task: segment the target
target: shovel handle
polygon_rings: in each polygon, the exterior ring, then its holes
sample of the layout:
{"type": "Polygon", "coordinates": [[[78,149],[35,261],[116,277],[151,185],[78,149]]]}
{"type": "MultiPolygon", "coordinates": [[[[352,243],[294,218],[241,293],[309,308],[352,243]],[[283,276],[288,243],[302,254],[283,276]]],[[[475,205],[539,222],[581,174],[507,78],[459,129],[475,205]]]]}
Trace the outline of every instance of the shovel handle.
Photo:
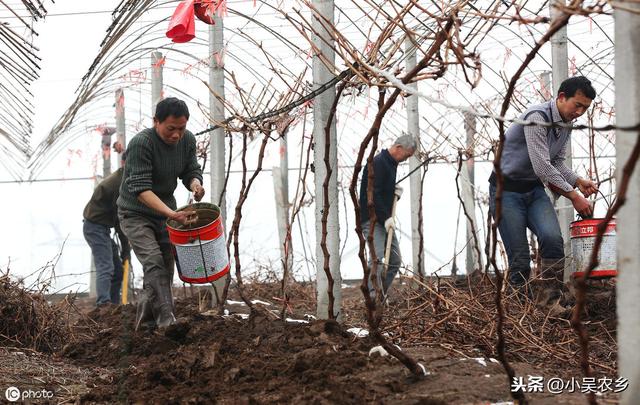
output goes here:
{"type": "Polygon", "coordinates": [[[129,259],[125,259],[123,265],[123,272],[121,302],[124,305],[128,304],[128,298],[129,280],[129,276],[130,264],[129,259]]]}
{"type": "MultiPolygon", "coordinates": [[[[392,241],[394,233],[394,229],[393,227],[388,231],[387,236],[385,253],[384,264],[384,274],[386,275],[388,268],[389,259],[390,259],[392,241]]],[[[392,208],[391,218],[395,217],[397,203],[399,196],[395,193],[392,208]]]]}

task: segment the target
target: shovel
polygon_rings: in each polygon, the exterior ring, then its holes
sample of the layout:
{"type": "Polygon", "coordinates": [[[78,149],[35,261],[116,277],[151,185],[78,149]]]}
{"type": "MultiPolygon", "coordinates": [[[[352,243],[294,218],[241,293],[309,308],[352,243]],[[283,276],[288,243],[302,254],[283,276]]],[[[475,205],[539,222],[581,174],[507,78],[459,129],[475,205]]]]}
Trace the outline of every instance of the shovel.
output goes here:
{"type": "MultiPolygon", "coordinates": [[[[390,257],[392,241],[394,234],[395,230],[393,226],[388,232],[387,236],[385,252],[383,278],[387,279],[386,276],[388,269],[390,257]]],[[[397,203],[401,196],[403,191],[402,187],[396,187],[394,193],[394,199],[392,207],[391,218],[395,218],[396,208],[397,203]]],[[[386,294],[384,294],[384,295],[386,299],[386,294]]]]}
{"type": "Polygon", "coordinates": [[[123,279],[122,286],[121,303],[124,305],[128,304],[129,272],[129,259],[125,259],[123,263],[123,279]]]}

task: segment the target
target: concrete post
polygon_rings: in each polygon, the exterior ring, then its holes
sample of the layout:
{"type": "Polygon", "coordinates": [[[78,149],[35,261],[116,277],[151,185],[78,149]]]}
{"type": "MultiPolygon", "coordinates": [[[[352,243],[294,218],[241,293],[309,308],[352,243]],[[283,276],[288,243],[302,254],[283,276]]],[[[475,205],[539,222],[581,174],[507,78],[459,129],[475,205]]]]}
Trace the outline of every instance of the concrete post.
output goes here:
{"type": "MultiPolygon", "coordinates": [[[[209,26],[209,85],[212,91],[209,96],[209,109],[213,126],[217,122],[222,122],[225,118],[224,104],[221,100],[225,100],[224,71],[224,20],[215,14],[214,19],[215,24],[209,26]]],[[[210,133],[210,166],[211,170],[210,193],[213,204],[219,205],[226,233],[226,208],[225,195],[222,195],[225,181],[225,132],[223,128],[218,128],[210,133]]],[[[217,297],[221,297],[225,282],[224,276],[212,283],[212,288],[218,292],[212,291],[211,306],[217,306],[217,297]]]]}
{"type": "MultiPolygon", "coordinates": [[[[335,89],[331,89],[316,97],[313,110],[314,116],[314,159],[316,200],[315,198],[316,236],[317,307],[317,315],[319,319],[328,319],[328,280],[324,271],[324,255],[320,243],[322,236],[322,227],[321,223],[324,197],[323,185],[327,172],[324,161],[325,149],[325,130],[330,110],[336,96],[335,89]]],[[[341,314],[341,282],[339,248],[339,231],[337,173],[338,169],[337,160],[337,147],[336,124],[334,119],[330,124],[330,139],[329,162],[332,172],[329,183],[328,192],[329,208],[327,228],[327,246],[330,256],[329,266],[334,283],[333,293],[334,299],[334,312],[341,314]]],[[[322,17],[312,16],[312,27],[315,33],[313,40],[315,46],[330,66],[335,60],[335,53],[332,47],[333,41],[326,27],[327,22],[332,25],[334,21],[334,0],[313,0],[312,4],[322,17]]],[[[330,80],[335,75],[326,66],[318,55],[313,55],[313,88],[317,88],[330,80]]]]}
{"type": "Polygon", "coordinates": [[[281,134],[280,143],[280,167],[274,168],[272,173],[274,181],[274,189],[276,201],[277,221],[281,255],[284,264],[286,258],[287,267],[286,269],[289,275],[291,274],[293,256],[291,246],[285,252],[285,245],[287,232],[287,228],[289,223],[289,200],[288,177],[288,152],[286,131],[281,134]]]}
{"type": "MultiPolygon", "coordinates": [[[[209,48],[210,56],[209,79],[209,85],[213,92],[209,96],[209,105],[210,115],[213,121],[212,124],[218,123],[224,121],[225,117],[225,112],[223,102],[225,98],[224,73],[224,26],[223,20],[216,15],[214,18],[215,24],[209,26],[209,48]]],[[[226,209],[225,196],[222,195],[225,179],[225,132],[222,127],[211,132],[210,151],[211,178],[210,189],[210,194],[212,197],[212,203],[219,205],[224,219],[226,220],[226,209]]]]}
{"type": "MultiPolygon", "coordinates": [[[[125,104],[124,89],[117,89],[115,94],[116,104],[116,139],[123,147],[122,152],[118,152],[118,166],[122,167],[122,155],[126,147],[126,135],[125,104]]],[[[129,263],[129,269],[127,287],[127,295],[130,301],[132,301],[134,297],[134,284],[133,273],[131,270],[131,263],[129,263]]]]}
{"type": "Polygon", "coordinates": [[[152,105],[151,116],[154,117],[157,103],[163,99],[163,68],[164,62],[163,57],[161,52],[155,51],[151,53],[151,63],[152,75],[151,79],[152,93],[152,105]]]}
{"type": "Polygon", "coordinates": [[[101,151],[103,159],[103,178],[108,177],[111,173],[111,134],[108,130],[104,130],[101,139],[101,151]]]}
{"type": "MultiPolygon", "coordinates": [[[[116,119],[116,138],[119,143],[126,149],[126,137],[125,104],[124,89],[117,89],[115,93],[116,119]]],[[[118,166],[120,166],[122,161],[122,153],[118,153],[118,166]]]]}
{"type": "MultiPolygon", "coordinates": [[[[551,40],[552,58],[552,79],[553,85],[552,99],[555,99],[556,95],[561,83],[568,78],[568,61],[567,38],[567,30],[565,26],[552,36],[551,40]]],[[[565,256],[569,258],[571,254],[570,237],[569,229],[574,217],[574,210],[568,200],[563,198],[556,200],[556,209],[563,237],[565,256]]],[[[553,21],[563,13],[553,5],[556,4],[565,5],[566,0],[553,0],[550,4],[550,15],[553,21]]],[[[572,168],[572,150],[571,139],[569,139],[566,152],[565,163],[567,167],[572,168]]],[[[570,274],[571,264],[571,260],[565,260],[565,280],[570,274]]]]}
{"type": "Polygon", "coordinates": [[[289,275],[291,275],[292,261],[292,253],[290,248],[289,251],[285,251],[285,245],[287,232],[288,218],[288,200],[286,190],[283,184],[283,175],[285,172],[279,167],[274,167],[272,173],[274,184],[274,190],[276,206],[276,216],[278,229],[279,243],[279,247],[281,254],[281,259],[284,265],[285,259],[287,264],[286,269],[289,275]]]}
{"type": "MultiPolygon", "coordinates": [[[[622,394],[622,405],[637,404],[640,397],[640,324],[640,302],[637,297],[640,289],[640,168],[637,164],[629,185],[626,202],[618,213],[617,230],[617,261],[618,265],[617,296],[618,331],[617,336],[619,349],[618,356],[620,377],[629,379],[629,386],[622,394]]],[[[640,120],[640,40],[640,3],[620,2],[625,8],[633,9],[635,13],[614,6],[615,30],[615,96],[616,124],[620,126],[636,125],[640,120]]],[[[622,169],[629,157],[633,146],[640,135],[637,131],[624,131],[616,130],[616,153],[617,181],[621,180],[622,169]]]]}
{"type": "MultiPolygon", "coordinates": [[[[409,160],[410,171],[413,172],[410,177],[410,190],[411,224],[412,256],[413,272],[415,272],[414,276],[424,276],[425,261],[423,252],[420,248],[420,235],[419,212],[421,203],[420,199],[421,181],[422,170],[412,171],[420,165],[419,154],[420,150],[419,97],[416,95],[412,95],[406,98],[407,106],[407,110],[408,134],[414,137],[418,146],[416,152],[409,160]]],[[[410,38],[405,39],[406,65],[406,71],[412,70],[416,65],[416,48],[410,38]]],[[[417,83],[413,83],[408,85],[417,90],[417,83]]]]}
{"type": "MultiPolygon", "coordinates": [[[[553,98],[552,77],[552,71],[546,71],[541,74],[541,93],[540,102],[544,102],[553,98]]],[[[528,230],[529,237],[529,241],[532,251],[535,251],[536,261],[534,268],[532,268],[532,276],[537,276],[540,269],[538,265],[540,261],[540,256],[536,246],[537,240],[532,232],[528,230]]],[[[555,204],[559,197],[546,187],[545,191],[550,200],[555,204]]],[[[565,274],[565,279],[567,282],[570,275],[566,271],[565,274]]]]}
{"type": "Polygon", "coordinates": [[[280,141],[280,165],[281,189],[281,193],[283,197],[284,206],[288,212],[289,202],[289,198],[288,175],[289,170],[288,165],[288,151],[287,136],[286,132],[282,134],[280,141]]]}
{"type": "MultiPolygon", "coordinates": [[[[475,270],[482,270],[482,256],[478,257],[475,245],[475,240],[480,241],[481,237],[477,234],[474,240],[473,229],[479,232],[478,222],[476,221],[475,208],[475,187],[474,148],[474,142],[476,130],[476,120],[474,114],[464,113],[466,136],[466,147],[470,155],[465,163],[462,167],[461,180],[461,193],[464,206],[471,219],[466,221],[466,239],[467,243],[466,252],[466,274],[469,275],[475,270]]],[[[477,246],[480,251],[482,251],[481,247],[477,246]]]]}
{"type": "Polygon", "coordinates": [[[552,75],[551,71],[546,71],[541,74],[541,102],[547,101],[553,97],[553,91],[552,86],[551,75],[552,75]]]}

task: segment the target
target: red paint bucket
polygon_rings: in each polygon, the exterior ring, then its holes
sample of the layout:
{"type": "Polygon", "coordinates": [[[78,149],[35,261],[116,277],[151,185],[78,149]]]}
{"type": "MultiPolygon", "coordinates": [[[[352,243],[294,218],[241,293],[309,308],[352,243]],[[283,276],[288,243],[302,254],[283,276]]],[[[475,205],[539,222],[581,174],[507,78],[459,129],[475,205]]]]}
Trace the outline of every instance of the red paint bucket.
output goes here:
{"type": "Polygon", "coordinates": [[[167,220],[167,226],[169,238],[173,245],[179,277],[182,281],[193,284],[201,284],[213,282],[229,273],[230,265],[226,247],[226,243],[220,210],[216,205],[208,203],[196,203],[181,208],[177,211],[189,210],[196,211],[198,218],[194,224],[186,226],[172,220],[167,220]]]}
{"type": "MultiPolygon", "coordinates": [[[[570,226],[571,244],[573,260],[572,273],[573,277],[582,277],[589,263],[599,226],[604,222],[604,219],[586,219],[572,222],[570,226]]],[[[607,224],[598,256],[599,265],[590,273],[591,278],[596,278],[613,277],[617,275],[616,229],[616,219],[614,218],[607,224]]]]}

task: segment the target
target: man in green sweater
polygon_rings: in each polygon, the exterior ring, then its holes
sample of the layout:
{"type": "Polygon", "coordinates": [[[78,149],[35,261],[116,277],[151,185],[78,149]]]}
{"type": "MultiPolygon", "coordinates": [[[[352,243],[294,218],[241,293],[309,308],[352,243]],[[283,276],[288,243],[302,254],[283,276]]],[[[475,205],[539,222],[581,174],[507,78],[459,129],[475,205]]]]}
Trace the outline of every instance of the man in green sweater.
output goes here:
{"type": "Polygon", "coordinates": [[[138,302],[136,321],[136,329],[144,322],[149,322],[163,328],[176,322],[171,289],[174,269],[174,258],[166,227],[166,220],[171,219],[187,225],[196,213],[189,211],[176,211],[176,201],[173,194],[177,186],[177,178],[181,179],[184,186],[192,192],[196,201],[200,201],[204,195],[205,191],[202,185],[202,170],[197,161],[195,136],[185,129],[190,115],[185,102],[176,98],[167,98],[157,104],[153,128],[145,129],[132,138],[127,148],[127,163],[117,202],[120,221],[123,231],[129,239],[136,256],[143,266],[143,291],[138,302]]]}
{"type": "MultiPolygon", "coordinates": [[[[130,257],[130,249],[129,244],[119,225],[116,202],[119,194],[119,189],[123,174],[123,168],[119,168],[116,172],[105,178],[95,187],[92,197],[85,207],[83,213],[84,220],[83,229],[84,236],[92,251],[96,272],[96,305],[100,306],[108,303],[119,304],[120,300],[120,292],[123,275],[123,267],[122,262],[130,257]],[[117,245],[110,236],[111,228],[115,228],[121,245],[122,254],[120,253],[117,245]]],[[[126,154],[122,158],[124,163],[126,154]]]]}

